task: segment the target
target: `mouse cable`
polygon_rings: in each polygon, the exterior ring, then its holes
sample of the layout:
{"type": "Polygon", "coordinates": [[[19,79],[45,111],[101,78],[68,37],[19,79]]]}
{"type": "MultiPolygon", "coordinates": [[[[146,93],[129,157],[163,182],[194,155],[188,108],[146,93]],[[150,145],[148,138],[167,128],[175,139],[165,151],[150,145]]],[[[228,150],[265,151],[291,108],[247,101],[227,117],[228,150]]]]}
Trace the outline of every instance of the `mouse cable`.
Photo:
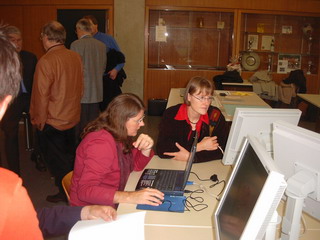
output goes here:
{"type": "Polygon", "coordinates": [[[189,172],[195,175],[196,176],[198,180],[203,181],[211,181],[211,179],[202,179],[194,172],[189,172]]]}

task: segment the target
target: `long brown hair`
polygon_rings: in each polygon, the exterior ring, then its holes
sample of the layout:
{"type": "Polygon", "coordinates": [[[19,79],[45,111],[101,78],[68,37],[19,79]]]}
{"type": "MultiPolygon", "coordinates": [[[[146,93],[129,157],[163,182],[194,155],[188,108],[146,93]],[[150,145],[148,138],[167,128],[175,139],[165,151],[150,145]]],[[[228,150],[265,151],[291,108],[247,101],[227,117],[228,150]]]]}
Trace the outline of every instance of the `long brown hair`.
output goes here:
{"type": "Polygon", "coordinates": [[[141,110],[145,110],[145,106],[139,97],[134,94],[126,93],[127,94],[122,94],[116,97],[111,101],[106,110],[101,113],[98,118],[91,122],[85,127],[83,132],[80,138],[84,138],[88,133],[96,131],[103,129],[111,133],[115,140],[122,143],[124,147],[123,151],[126,153],[130,152],[132,148],[133,137],[128,136],[126,127],[126,123],[129,119],[134,117],[138,115],[141,110]]]}

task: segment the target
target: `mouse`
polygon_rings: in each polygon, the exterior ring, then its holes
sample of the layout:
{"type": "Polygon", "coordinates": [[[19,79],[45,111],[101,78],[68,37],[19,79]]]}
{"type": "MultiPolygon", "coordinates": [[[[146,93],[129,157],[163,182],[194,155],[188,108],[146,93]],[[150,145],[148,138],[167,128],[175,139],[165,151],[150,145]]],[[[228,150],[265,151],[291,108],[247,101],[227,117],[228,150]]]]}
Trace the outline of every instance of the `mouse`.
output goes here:
{"type": "MultiPolygon", "coordinates": [[[[164,199],[161,199],[156,196],[152,196],[157,199],[161,202],[161,205],[164,201],[164,199]]],[[[153,201],[152,201],[152,202],[156,203],[153,201]]]]}

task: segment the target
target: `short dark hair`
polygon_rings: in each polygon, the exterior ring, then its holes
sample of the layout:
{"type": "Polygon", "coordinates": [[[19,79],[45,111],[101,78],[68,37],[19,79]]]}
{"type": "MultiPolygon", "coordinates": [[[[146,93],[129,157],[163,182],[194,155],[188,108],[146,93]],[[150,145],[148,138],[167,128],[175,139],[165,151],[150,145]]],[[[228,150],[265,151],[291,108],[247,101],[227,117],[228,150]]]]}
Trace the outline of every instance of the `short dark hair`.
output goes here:
{"type": "Polygon", "coordinates": [[[189,107],[190,103],[188,99],[188,94],[192,95],[195,94],[199,93],[203,93],[206,95],[212,95],[213,93],[213,83],[204,77],[196,76],[190,79],[186,87],[184,97],[184,103],[188,105],[189,107]]]}
{"type": "Polygon", "coordinates": [[[15,48],[7,38],[5,34],[5,28],[6,26],[2,24],[0,27],[0,101],[2,101],[6,96],[11,95],[13,98],[16,97],[19,91],[21,79],[22,79],[21,74],[21,65],[20,61],[19,56],[15,48]]]}
{"type": "Polygon", "coordinates": [[[92,15],[87,15],[83,17],[83,18],[91,20],[94,25],[98,25],[98,22],[96,17],[92,15]]]}
{"type": "Polygon", "coordinates": [[[51,21],[44,25],[42,29],[42,34],[46,35],[50,41],[55,41],[55,42],[64,44],[66,39],[66,31],[63,25],[60,23],[56,21],[51,21]]]}
{"type": "Polygon", "coordinates": [[[99,117],[95,120],[88,124],[83,131],[82,138],[84,138],[88,133],[104,129],[111,133],[117,142],[122,142],[124,147],[123,152],[126,153],[130,152],[132,148],[133,137],[128,136],[126,127],[126,123],[129,119],[134,117],[138,115],[141,110],[145,110],[145,106],[140,98],[134,94],[130,93],[126,93],[119,95],[112,100],[105,111],[101,113],[99,117]]]}
{"type": "Polygon", "coordinates": [[[82,30],[82,31],[89,32],[91,33],[92,31],[92,23],[87,19],[83,18],[79,20],[78,20],[76,24],[76,28],[78,28],[82,30]]]}

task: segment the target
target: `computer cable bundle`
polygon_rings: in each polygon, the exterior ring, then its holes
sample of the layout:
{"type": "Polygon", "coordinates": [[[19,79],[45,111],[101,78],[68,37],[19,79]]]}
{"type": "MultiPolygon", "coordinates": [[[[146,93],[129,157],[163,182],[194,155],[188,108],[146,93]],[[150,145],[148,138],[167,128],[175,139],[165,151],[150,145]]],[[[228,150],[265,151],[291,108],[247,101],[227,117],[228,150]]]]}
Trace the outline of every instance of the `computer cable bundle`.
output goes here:
{"type": "Polygon", "coordinates": [[[218,201],[220,201],[220,196],[224,190],[226,184],[225,180],[219,180],[217,175],[215,174],[214,174],[208,179],[201,179],[196,173],[192,172],[190,173],[192,173],[196,176],[198,180],[203,181],[211,181],[216,182],[208,187],[211,188],[212,188],[222,183],[223,184],[223,188],[222,189],[217,195],[210,193],[207,189],[207,187],[201,184],[196,184],[202,189],[209,195],[213,197],[218,201]]]}

